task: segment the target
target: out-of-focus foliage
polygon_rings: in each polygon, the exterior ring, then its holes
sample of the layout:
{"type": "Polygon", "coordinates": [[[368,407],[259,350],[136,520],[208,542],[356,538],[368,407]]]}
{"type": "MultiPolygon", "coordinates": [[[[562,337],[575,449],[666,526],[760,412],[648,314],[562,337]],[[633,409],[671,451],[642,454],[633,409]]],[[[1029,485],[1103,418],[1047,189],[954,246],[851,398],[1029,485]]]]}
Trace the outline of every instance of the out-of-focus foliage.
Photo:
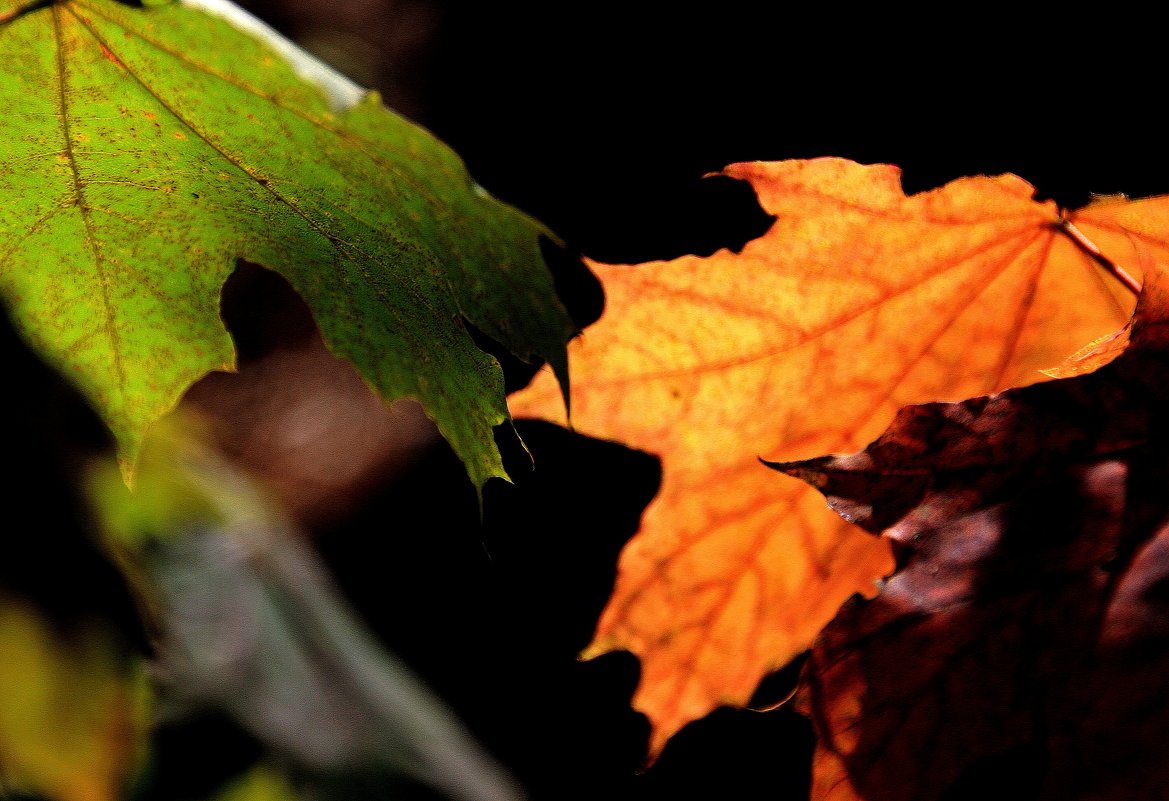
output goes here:
{"type": "Polygon", "coordinates": [[[210,801],[301,801],[284,773],[270,765],[262,763],[232,782],[210,801]]]}
{"type": "Polygon", "coordinates": [[[506,801],[523,795],[499,766],[483,752],[443,703],[367,632],[336,590],[303,535],[272,506],[265,494],[200,440],[198,426],[174,417],[154,431],[144,447],[134,492],[125,488],[117,471],[109,466],[92,474],[92,492],[112,537],[130,550],[127,560],[144,580],[143,590],[159,629],[158,655],[153,664],[160,718],[173,721],[211,709],[222,713],[246,730],[297,777],[298,784],[315,797],[381,798],[394,782],[410,781],[427,784],[456,801],[506,801]]]}
{"type": "Polygon", "coordinates": [[[5,785],[28,790],[62,801],[112,801],[119,798],[140,755],[147,724],[144,677],[134,672],[108,632],[97,620],[64,633],[53,626],[31,604],[0,595],[0,791],[5,785]]]}

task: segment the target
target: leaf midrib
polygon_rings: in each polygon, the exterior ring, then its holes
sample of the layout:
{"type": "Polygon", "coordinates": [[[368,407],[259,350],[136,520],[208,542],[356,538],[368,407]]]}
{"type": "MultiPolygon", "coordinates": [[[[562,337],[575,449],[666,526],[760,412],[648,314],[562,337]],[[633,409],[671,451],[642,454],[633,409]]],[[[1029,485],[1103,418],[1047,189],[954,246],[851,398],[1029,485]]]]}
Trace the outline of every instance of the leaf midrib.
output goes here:
{"type": "Polygon", "coordinates": [[[53,5],[51,9],[56,47],[55,58],[57,67],[58,87],[58,100],[62,123],[63,151],[73,176],[73,200],[79,211],[85,228],[86,242],[93,254],[100,292],[102,308],[103,327],[108,338],[121,401],[126,402],[126,373],[122,358],[122,343],[117,329],[110,291],[110,278],[106,260],[94,231],[90,208],[85,198],[84,184],[72,145],[67,83],[68,79],[60,5],[53,5]]]}
{"type": "Polygon", "coordinates": [[[1015,257],[1037,243],[1045,236],[1054,236],[1052,231],[1029,227],[1018,231],[1010,236],[997,238],[991,243],[980,243],[952,258],[940,268],[926,273],[919,278],[856,308],[822,323],[810,331],[802,333],[794,341],[732,359],[723,359],[690,367],[641,372],[603,379],[594,379],[589,382],[591,386],[613,386],[723,372],[764,362],[805,347],[896,299],[909,294],[967,264],[969,259],[994,247],[1002,247],[1021,239],[1023,243],[1013,250],[1010,258],[1004,260],[982,285],[982,291],[1015,264],[1015,257]]]}

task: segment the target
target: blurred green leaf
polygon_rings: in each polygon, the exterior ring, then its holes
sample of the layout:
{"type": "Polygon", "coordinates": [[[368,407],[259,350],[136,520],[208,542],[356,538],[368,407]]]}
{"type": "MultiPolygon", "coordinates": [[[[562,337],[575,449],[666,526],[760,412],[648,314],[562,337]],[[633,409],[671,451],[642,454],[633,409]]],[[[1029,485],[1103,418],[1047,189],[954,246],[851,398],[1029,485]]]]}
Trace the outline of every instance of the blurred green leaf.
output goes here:
{"type": "Polygon", "coordinates": [[[146,727],[146,686],[142,675],[124,658],[108,630],[96,623],[75,629],[68,637],[56,630],[30,605],[0,596],[0,789],[6,784],[29,790],[58,801],[111,801],[118,797],[140,754],[141,741],[146,727]]]}
{"type": "Polygon", "coordinates": [[[261,763],[227,786],[223,791],[216,795],[212,801],[300,801],[300,796],[296,794],[287,777],[277,769],[267,764],[261,763]]]}

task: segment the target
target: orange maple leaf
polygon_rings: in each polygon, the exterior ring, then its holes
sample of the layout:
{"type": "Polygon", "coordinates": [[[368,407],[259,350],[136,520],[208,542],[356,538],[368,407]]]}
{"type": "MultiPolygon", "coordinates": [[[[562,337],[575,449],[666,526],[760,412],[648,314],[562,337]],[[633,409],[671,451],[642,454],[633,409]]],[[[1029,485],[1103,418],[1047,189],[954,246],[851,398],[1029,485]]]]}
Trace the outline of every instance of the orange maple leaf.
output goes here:
{"type": "MultiPolygon", "coordinates": [[[[762,677],[804,651],[845,600],[855,593],[869,594],[893,566],[887,544],[840,520],[812,489],[760,466],[757,456],[786,460],[863,447],[890,422],[899,406],[931,400],[958,399],[1045,379],[1038,371],[1058,363],[1086,342],[1113,331],[1129,318],[1133,294],[1099,266],[1109,258],[1091,255],[1091,241],[1116,263],[1134,265],[1137,243],[1159,259],[1169,258],[1169,198],[1101,201],[1071,215],[1033,199],[1034,188],[1016,176],[965,178],[936,190],[906,197],[896,166],[865,166],[839,159],[733,164],[723,174],[751,182],[765,211],[778,218],[768,232],[741,250],[633,266],[592,265],[606,288],[605,316],[571,345],[573,424],[581,433],[631,444],[663,459],[662,487],[620,560],[618,581],[585,658],[624,648],[639,656],[643,672],[632,703],[652,722],[651,758],[680,727],[723,704],[745,705],[762,677]]],[[[510,401],[513,414],[564,420],[557,387],[544,373],[510,401]]]]}

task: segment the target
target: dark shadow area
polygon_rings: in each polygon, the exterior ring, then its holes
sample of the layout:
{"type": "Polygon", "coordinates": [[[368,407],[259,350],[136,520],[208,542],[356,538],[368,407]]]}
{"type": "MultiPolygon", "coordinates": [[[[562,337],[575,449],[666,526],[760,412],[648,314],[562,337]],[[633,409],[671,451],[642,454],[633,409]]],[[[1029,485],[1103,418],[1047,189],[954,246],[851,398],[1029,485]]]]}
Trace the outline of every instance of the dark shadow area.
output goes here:
{"type": "Polygon", "coordinates": [[[318,335],[317,326],[305,302],[287,280],[277,273],[257,264],[240,260],[224,285],[221,295],[221,316],[232,337],[240,366],[253,362],[276,349],[293,349],[302,345],[305,340],[318,335]]]}
{"type": "Polygon", "coordinates": [[[541,598],[543,603],[527,612],[533,628],[552,650],[573,656],[587,645],[597,618],[612,588],[618,553],[638,528],[643,510],[656,493],[660,480],[660,464],[655,457],[615,444],[580,436],[548,423],[520,419],[515,426],[532,455],[534,470],[512,473],[513,485],[493,481],[485,490],[485,520],[483,536],[503,588],[517,607],[527,605],[531,597],[541,598]],[[605,504],[595,503],[603,496],[605,504]]]}
{"type": "Polygon", "coordinates": [[[386,645],[415,668],[454,708],[488,748],[512,770],[534,799],[669,799],[691,796],[695,786],[714,794],[719,788],[736,798],[769,797],[806,787],[810,741],[807,724],[788,709],[767,713],[726,711],[686,729],[650,772],[640,775],[648,734],[648,723],[628,705],[639,674],[635,658],[618,652],[583,663],[577,660],[611,591],[619,552],[634,531],[661,478],[657,459],[618,445],[586,438],[546,423],[521,420],[515,424],[536,466],[526,470],[526,453],[505,454],[515,483],[492,482],[485,488],[481,523],[476,496],[461,465],[445,447],[436,447],[343,526],[316,532],[315,539],[349,598],[386,645]]]}
{"type": "Polygon", "coordinates": [[[814,742],[810,722],[789,708],[765,713],[722,708],[682,729],[667,745],[657,763],[635,781],[638,799],[720,798],[735,799],[772,799],[776,801],[804,801],[809,797],[810,777],[808,766],[814,742]]]}
{"type": "Polygon", "coordinates": [[[580,254],[567,247],[560,246],[545,237],[540,237],[541,252],[552,275],[556,292],[573,322],[581,330],[595,322],[602,315],[604,304],[604,294],[600,283],[580,258],[580,254]]]}
{"type": "MultiPolygon", "coordinates": [[[[526,386],[543,366],[542,362],[531,364],[514,355],[503,345],[479,329],[464,317],[461,322],[478,348],[491,355],[499,362],[504,375],[505,393],[510,394],[526,386]]],[[[501,439],[497,433],[496,440],[501,439]]]]}
{"type": "Polygon", "coordinates": [[[1030,742],[975,761],[964,770],[959,778],[941,797],[939,801],[980,801],[992,797],[998,801],[1030,801],[1041,796],[1048,767],[1048,751],[1043,742],[1030,742]]]}
{"type": "Polygon", "coordinates": [[[222,714],[209,712],[201,716],[158,726],[151,736],[149,762],[133,796],[134,801],[200,801],[211,796],[225,784],[245,772],[259,760],[262,754],[262,745],[222,714]]]}
{"type": "MultiPolygon", "coordinates": [[[[540,242],[541,251],[553,279],[556,292],[574,325],[580,330],[595,322],[601,316],[604,305],[604,296],[600,283],[582,260],[579,254],[559,245],[542,236],[540,242]]],[[[481,330],[464,317],[462,323],[478,347],[495,358],[499,362],[504,375],[505,391],[509,395],[527,386],[539,370],[544,366],[543,362],[528,363],[514,354],[505,346],[481,330]]],[[[497,433],[497,443],[504,447],[510,447],[497,433]]]]}
{"type": "Polygon", "coordinates": [[[423,122],[457,149],[483,186],[541,218],[588,256],[610,262],[631,262],[705,251],[749,236],[740,219],[745,209],[705,187],[699,177],[739,161],[836,156],[903,167],[907,192],[931,188],[964,175],[1016,173],[1065,207],[1083,206],[1094,192],[1140,196],[1168,191],[1169,157],[1146,113],[1149,87],[1136,76],[1156,73],[1153,49],[1141,53],[1131,47],[1132,22],[1116,18],[1082,20],[1068,37],[1051,37],[1041,21],[1007,20],[996,14],[970,15],[924,25],[903,13],[817,5],[764,7],[733,2],[639,15],[616,3],[567,3],[535,11],[519,2],[446,5],[433,65],[431,114],[423,122]]]}
{"type": "Polygon", "coordinates": [[[765,713],[780,709],[792,701],[808,654],[805,652],[795,658],[787,665],[765,676],[761,681],[746,706],[746,709],[765,713]]]}
{"type": "Polygon", "coordinates": [[[348,526],[318,533],[316,541],[349,597],[389,648],[404,658],[452,705],[482,740],[517,776],[535,798],[585,798],[611,794],[634,775],[648,732],[644,721],[627,706],[637,675],[636,661],[622,654],[580,664],[575,655],[587,642],[612,583],[618,550],[636,529],[641,510],[656,489],[659,468],[655,459],[621,447],[584,438],[550,425],[521,422],[517,426],[539,469],[513,471],[514,485],[492,481],[484,492],[484,523],[480,519],[478,501],[462,466],[446,447],[435,448],[412,469],[384,489],[348,526]],[[603,506],[592,502],[601,494],[610,500],[603,506]]]}
{"type": "Polygon", "coordinates": [[[0,418],[8,422],[6,439],[10,461],[3,484],[5,538],[3,556],[0,560],[0,595],[16,596],[31,602],[66,634],[98,621],[123,634],[126,646],[141,651],[147,650],[145,633],[126,584],[101,547],[84,492],[84,472],[93,458],[113,459],[112,436],[79,393],[30,351],[4,315],[0,312],[0,361],[4,366],[7,390],[0,395],[0,418]]]}

